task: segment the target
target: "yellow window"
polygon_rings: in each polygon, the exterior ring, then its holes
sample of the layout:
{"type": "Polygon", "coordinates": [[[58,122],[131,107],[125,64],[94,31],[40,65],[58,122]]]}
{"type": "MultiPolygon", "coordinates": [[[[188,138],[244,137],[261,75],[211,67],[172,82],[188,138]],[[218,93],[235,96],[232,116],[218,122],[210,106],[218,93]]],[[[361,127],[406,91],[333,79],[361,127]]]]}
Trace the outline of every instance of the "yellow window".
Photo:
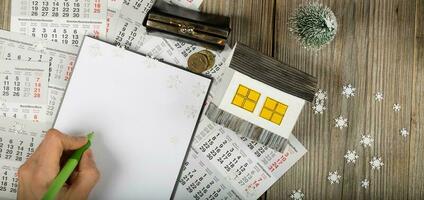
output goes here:
{"type": "Polygon", "coordinates": [[[260,93],[245,86],[241,85],[240,84],[233,99],[232,104],[239,107],[244,109],[250,112],[253,112],[259,99],[261,94],[260,93]]]}
{"type": "Polygon", "coordinates": [[[271,98],[267,97],[266,99],[263,107],[260,114],[261,117],[278,125],[280,125],[285,114],[287,110],[288,106],[271,98]]]}

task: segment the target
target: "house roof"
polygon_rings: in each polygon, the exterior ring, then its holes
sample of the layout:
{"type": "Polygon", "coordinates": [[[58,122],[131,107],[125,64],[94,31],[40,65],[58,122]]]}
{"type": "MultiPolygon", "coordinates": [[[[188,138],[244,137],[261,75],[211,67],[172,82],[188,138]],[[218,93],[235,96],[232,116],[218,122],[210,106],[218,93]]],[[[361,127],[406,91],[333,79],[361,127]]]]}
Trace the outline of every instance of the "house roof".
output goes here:
{"type": "Polygon", "coordinates": [[[245,45],[238,42],[235,47],[230,66],[233,69],[252,78],[284,92],[306,100],[312,102],[316,91],[317,83],[317,78],[313,76],[274,59],[248,47],[245,45]]]}

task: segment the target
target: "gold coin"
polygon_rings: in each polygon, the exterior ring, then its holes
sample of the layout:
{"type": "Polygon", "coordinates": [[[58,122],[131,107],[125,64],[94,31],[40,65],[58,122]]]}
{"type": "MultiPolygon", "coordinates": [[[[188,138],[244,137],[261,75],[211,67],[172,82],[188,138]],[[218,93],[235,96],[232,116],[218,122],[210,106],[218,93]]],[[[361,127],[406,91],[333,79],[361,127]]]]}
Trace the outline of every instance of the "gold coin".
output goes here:
{"type": "Polygon", "coordinates": [[[207,50],[203,50],[198,53],[200,53],[206,55],[208,60],[208,65],[207,70],[211,69],[215,64],[215,56],[211,51],[207,50]]]}
{"type": "Polygon", "coordinates": [[[188,69],[193,72],[197,73],[201,73],[207,70],[209,65],[208,59],[207,55],[198,52],[193,54],[188,58],[188,69]]]}

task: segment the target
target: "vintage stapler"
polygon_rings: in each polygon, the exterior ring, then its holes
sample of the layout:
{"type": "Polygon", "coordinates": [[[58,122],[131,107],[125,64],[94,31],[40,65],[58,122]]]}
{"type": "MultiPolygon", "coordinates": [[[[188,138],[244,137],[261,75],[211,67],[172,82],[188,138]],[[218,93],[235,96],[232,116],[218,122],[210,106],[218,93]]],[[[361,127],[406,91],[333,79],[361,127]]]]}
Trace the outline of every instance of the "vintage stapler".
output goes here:
{"type": "Polygon", "coordinates": [[[217,50],[224,48],[230,33],[230,18],[228,17],[211,14],[202,13],[173,5],[161,1],[157,1],[151,10],[150,10],[145,18],[143,25],[146,27],[148,34],[151,34],[169,38],[217,50]]]}

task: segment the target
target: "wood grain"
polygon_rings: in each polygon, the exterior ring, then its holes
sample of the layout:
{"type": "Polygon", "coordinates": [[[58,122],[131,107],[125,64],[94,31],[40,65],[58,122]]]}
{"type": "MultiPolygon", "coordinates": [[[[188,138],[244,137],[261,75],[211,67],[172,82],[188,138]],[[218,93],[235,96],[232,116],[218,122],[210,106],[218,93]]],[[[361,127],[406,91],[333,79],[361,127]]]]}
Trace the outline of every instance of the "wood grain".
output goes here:
{"type": "MultiPolygon", "coordinates": [[[[231,44],[240,41],[264,53],[288,64],[318,77],[319,87],[328,91],[328,110],[322,115],[314,115],[309,104],[305,108],[294,131],[295,136],[305,145],[309,152],[260,199],[288,199],[293,189],[302,189],[307,199],[424,199],[424,35],[424,0],[346,0],[342,1],[332,0],[318,1],[329,6],[336,14],[339,25],[337,36],[331,44],[317,52],[311,52],[302,48],[288,32],[287,21],[291,12],[306,0],[205,0],[201,11],[231,16],[232,20],[231,44]],[[357,89],[357,95],[349,100],[341,96],[342,85],[352,83],[357,89]],[[360,157],[355,165],[346,164],[343,157],[347,150],[356,150],[360,157]],[[349,127],[342,130],[334,128],[334,119],[341,114],[349,119],[349,127]],[[361,135],[366,133],[372,135],[375,141],[371,148],[364,149],[359,143],[361,135]],[[385,164],[380,171],[371,170],[369,162],[373,156],[381,156],[385,164]],[[328,172],[336,170],[342,175],[341,183],[332,185],[327,180],[328,172]],[[402,126],[410,130],[410,136],[405,139],[400,136],[399,130],[402,126]],[[378,91],[384,92],[384,101],[376,102],[372,96],[378,91]],[[371,186],[366,190],[360,187],[360,181],[365,178],[369,179],[371,186]],[[392,109],[393,103],[401,103],[402,111],[396,114],[392,109]]],[[[1,0],[0,5],[0,28],[8,30],[10,18],[10,0],[1,0]]]]}
{"type": "MultiPolygon", "coordinates": [[[[402,126],[411,130],[413,92],[421,89],[413,87],[417,85],[413,80],[422,78],[422,73],[414,72],[414,64],[416,1],[394,0],[390,1],[378,0],[373,1],[359,0],[350,0],[342,1],[326,0],[320,1],[335,11],[339,24],[339,30],[335,39],[329,46],[318,52],[309,52],[299,47],[289,34],[286,25],[289,14],[302,2],[293,0],[276,0],[275,57],[298,68],[318,76],[320,87],[329,92],[329,104],[327,112],[321,116],[311,114],[310,108],[306,108],[298,122],[294,133],[310,152],[268,192],[268,199],[281,199],[281,197],[288,197],[291,190],[301,188],[309,199],[407,199],[410,188],[409,169],[410,155],[421,149],[410,150],[410,143],[414,143],[418,146],[423,146],[423,141],[412,136],[405,139],[398,134],[402,126]],[[341,94],[343,84],[352,83],[357,89],[357,95],[351,99],[344,98],[341,94]],[[341,131],[334,128],[334,118],[341,114],[349,119],[349,127],[341,131]],[[374,145],[369,149],[365,149],[358,143],[363,133],[370,133],[375,139],[374,145]],[[347,150],[356,150],[360,157],[355,165],[346,164],[343,157],[347,150]],[[343,174],[341,184],[330,185],[326,179],[329,172],[336,170],[343,174]],[[381,156],[385,165],[380,171],[371,170],[369,162],[373,156],[381,156]],[[376,102],[372,96],[378,91],[383,91],[385,99],[381,102],[376,102]],[[360,181],[365,178],[371,181],[370,189],[365,190],[360,187],[360,181]],[[401,113],[395,113],[392,109],[393,103],[400,103],[402,107],[401,113]]],[[[424,119],[420,118],[417,123],[421,125],[424,119]]],[[[422,186],[422,180],[417,184],[422,186]]]]}
{"type": "Polygon", "coordinates": [[[1,0],[0,3],[0,29],[9,30],[10,24],[10,4],[11,0],[1,0]]]}
{"type": "Polygon", "coordinates": [[[205,0],[202,6],[202,11],[209,13],[219,14],[231,17],[231,26],[232,30],[230,38],[231,47],[235,42],[239,41],[251,47],[252,48],[260,51],[267,55],[272,56],[273,40],[273,32],[271,31],[273,28],[274,2],[270,0],[205,0]]]}
{"type": "Polygon", "coordinates": [[[409,191],[408,195],[409,199],[424,199],[424,134],[423,136],[424,130],[424,79],[424,1],[420,0],[415,1],[417,5],[416,14],[416,29],[415,54],[415,63],[413,81],[414,90],[413,91],[413,101],[411,107],[412,114],[411,121],[411,137],[409,165],[409,191]]]}

